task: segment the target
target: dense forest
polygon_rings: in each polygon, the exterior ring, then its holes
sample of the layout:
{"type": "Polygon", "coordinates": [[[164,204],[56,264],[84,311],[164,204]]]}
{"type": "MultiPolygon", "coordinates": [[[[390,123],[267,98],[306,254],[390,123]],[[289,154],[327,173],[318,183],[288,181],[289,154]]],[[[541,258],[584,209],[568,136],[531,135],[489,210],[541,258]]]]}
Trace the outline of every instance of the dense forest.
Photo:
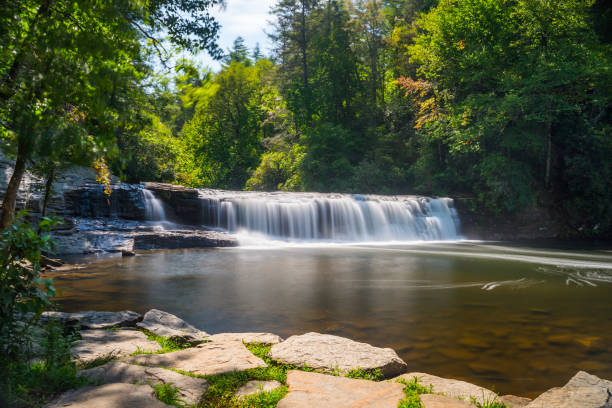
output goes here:
{"type": "MultiPolygon", "coordinates": [[[[610,110],[612,90],[612,7],[604,0],[279,0],[271,11],[275,25],[268,30],[274,46],[269,55],[247,48],[243,39],[237,37],[231,50],[220,50],[215,42],[219,27],[207,11],[222,0],[99,2],[91,0],[21,1],[0,6],[0,98],[0,140],[4,151],[15,156],[17,173],[28,168],[52,181],[58,169],[72,163],[95,166],[103,183],[111,172],[128,182],[156,181],[219,189],[322,191],[394,194],[413,193],[472,198],[477,211],[503,215],[536,206],[549,208],[568,223],[568,230],[585,235],[609,234],[612,229],[612,118],[610,110]],[[181,50],[206,51],[223,62],[218,73],[179,57],[181,50]]],[[[3,222],[12,208],[4,201],[3,222]]]]}

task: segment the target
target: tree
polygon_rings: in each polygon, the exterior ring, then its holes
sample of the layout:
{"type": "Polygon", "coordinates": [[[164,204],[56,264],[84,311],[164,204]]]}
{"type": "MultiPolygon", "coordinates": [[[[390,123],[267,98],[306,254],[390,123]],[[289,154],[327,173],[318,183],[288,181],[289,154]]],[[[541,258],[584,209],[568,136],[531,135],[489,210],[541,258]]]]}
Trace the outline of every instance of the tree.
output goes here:
{"type": "Polygon", "coordinates": [[[16,155],[14,170],[3,202],[0,229],[7,228],[14,213],[16,195],[28,162],[39,155],[41,141],[49,129],[60,129],[69,125],[82,127],[82,135],[92,136],[99,150],[104,150],[113,144],[113,125],[122,114],[116,96],[122,86],[137,88],[146,71],[147,51],[140,43],[146,41],[163,57],[163,43],[158,34],[166,32],[171,43],[191,49],[208,49],[214,56],[219,54],[215,42],[218,26],[206,11],[211,5],[220,4],[219,0],[186,0],[177,5],[171,0],[154,0],[144,3],[137,2],[111,1],[101,3],[90,0],[28,0],[2,5],[0,15],[0,41],[3,57],[0,63],[0,134],[9,152],[16,155]],[[71,120],[71,113],[76,110],[83,119],[78,121],[71,120]]]}
{"type": "Polygon", "coordinates": [[[234,62],[241,63],[246,66],[251,66],[252,62],[249,56],[249,51],[247,47],[243,38],[239,36],[234,41],[232,49],[228,51],[228,55],[224,58],[224,62],[229,65],[234,62]]]}

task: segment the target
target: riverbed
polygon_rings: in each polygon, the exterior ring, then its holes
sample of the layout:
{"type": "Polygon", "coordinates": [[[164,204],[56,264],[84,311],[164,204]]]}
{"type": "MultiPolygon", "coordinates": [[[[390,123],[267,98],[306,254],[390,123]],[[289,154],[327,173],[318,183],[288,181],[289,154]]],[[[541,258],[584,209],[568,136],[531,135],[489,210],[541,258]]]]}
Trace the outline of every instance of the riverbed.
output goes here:
{"type": "Polygon", "coordinates": [[[392,347],[407,363],[410,370],[465,380],[500,392],[532,397],[550,388],[564,383],[580,369],[604,378],[612,379],[612,252],[601,250],[561,250],[482,242],[383,243],[371,244],[305,244],[259,243],[255,240],[239,248],[142,252],[131,258],[113,257],[74,259],[86,263],[83,268],[52,274],[58,293],[57,299],[63,311],[98,310],[116,311],[128,309],[143,313],[152,308],[158,308],[175,314],[209,333],[251,331],[273,332],[284,337],[311,331],[333,334],[383,347],[392,347]]]}

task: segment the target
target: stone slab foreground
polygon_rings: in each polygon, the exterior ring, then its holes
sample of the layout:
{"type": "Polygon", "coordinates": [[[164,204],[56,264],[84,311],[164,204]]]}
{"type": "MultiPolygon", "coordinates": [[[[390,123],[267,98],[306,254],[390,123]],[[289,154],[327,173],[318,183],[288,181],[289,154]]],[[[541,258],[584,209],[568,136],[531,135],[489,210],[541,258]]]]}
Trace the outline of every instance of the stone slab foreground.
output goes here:
{"type": "Polygon", "coordinates": [[[564,387],[550,389],[539,396],[526,406],[526,408],[605,408],[612,407],[612,381],[604,380],[580,370],[564,387]]]}
{"type": "Polygon", "coordinates": [[[153,389],[147,385],[137,385],[121,383],[115,383],[101,386],[89,386],[66,392],[56,400],[44,406],[44,408],[63,408],[67,407],[74,408],[165,408],[172,406],[163,403],[155,397],[153,389]]]}
{"type": "Polygon", "coordinates": [[[91,369],[80,371],[79,375],[85,377],[93,382],[110,383],[119,383],[146,384],[153,386],[160,384],[171,384],[179,389],[179,398],[186,404],[197,404],[209,387],[206,380],[179,374],[179,373],[161,368],[132,365],[114,361],[91,369]]]}
{"type": "Polygon", "coordinates": [[[163,367],[181,370],[196,374],[205,375],[213,375],[262,367],[267,367],[264,361],[251,353],[241,342],[233,341],[234,342],[219,343],[213,342],[201,344],[195,347],[165,354],[145,355],[139,355],[126,358],[124,361],[128,363],[157,367],[163,367]]]}
{"type": "Polygon", "coordinates": [[[375,382],[366,380],[338,377],[316,373],[293,370],[287,374],[287,384],[289,388],[289,392],[278,404],[276,408],[397,408],[399,402],[405,397],[402,384],[391,382],[375,382]]]}
{"type": "Polygon", "coordinates": [[[150,309],[144,316],[143,320],[136,325],[159,336],[168,337],[174,339],[178,339],[193,343],[207,340],[209,335],[174,315],[157,309],[150,309]]]}
{"type": "Polygon", "coordinates": [[[423,407],[424,408],[471,408],[475,407],[471,404],[460,400],[459,399],[441,395],[431,394],[421,394],[420,397],[423,407]]]}
{"type": "Polygon", "coordinates": [[[377,369],[387,378],[400,374],[406,371],[407,364],[390,348],[380,348],[337,336],[315,333],[309,333],[302,335],[292,336],[283,342],[272,346],[269,356],[275,360],[300,367],[307,366],[315,370],[330,371],[338,370],[343,373],[359,368],[364,370],[377,369]]]}
{"type": "Polygon", "coordinates": [[[424,373],[416,372],[400,375],[397,379],[404,379],[410,382],[414,377],[418,378],[418,383],[428,388],[431,384],[433,393],[438,393],[443,394],[448,397],[456,398],[469,402],[473,397],[478,403],[491,402],[499,399],[496,393],[487,389],[473,384],[458,380],[443,378],[424,373]]]}
{"type": "Polygon", "coordinates": [[[43,321],[51,319],[57,320],[64,325],[71,326],[78,326],[82,329],[105,329],[119,327],[133,327],[142,319],[142,315],[132,311],[126,310],[127,311],[113,312],[87,311],[74,313],[56,312],[55,311],[43,312],[42,317],[43,321]]]}
{"type": "Polygon", "coordinates": [[[218,342],[236,341],[240,341],[246,343],[259,343],[271,345],[280,343],[284,340],[279,336],[271,333],[266,333],[246,332],[244,333],[222,333],[211,335],[207,340],[218,342]]]}
{"type": "Polygon", "coordinates": [[[125,356],[133,353],[139,350],[155,352],[161,348],[157,342],[148,340],[145,334],[140,331],[133,329],[121,329],[119,330],[91,330],[81,331],[81,340],[77,341],[71,349],[71,355],[77,360],[83,363],[90,362],[100,358],[125,356]]]}

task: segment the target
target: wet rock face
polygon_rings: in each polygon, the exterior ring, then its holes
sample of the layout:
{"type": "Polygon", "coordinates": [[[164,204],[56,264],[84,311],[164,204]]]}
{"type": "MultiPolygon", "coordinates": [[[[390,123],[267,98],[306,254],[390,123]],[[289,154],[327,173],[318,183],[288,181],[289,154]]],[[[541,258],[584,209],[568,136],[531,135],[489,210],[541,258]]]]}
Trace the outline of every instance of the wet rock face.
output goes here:
{"type": "Polygon", "coordinates": [[[226,233],[215,231],[189,231],[173,230],[169,231],[143,232],[134,235],[134,241],[133,248],[137,250],[168,249],[201,248],[224,247],[234,247],[239,245],[237,239],[226,233]]]}
{"type": "Polygon", "coordinates": [[[283,342],[272,346],[270,353],[270,357],[283,363],[302,367],[306,365],[312,369],[326,371],[338,371],[345,373],[355,369],[370,370],[380,370],[383,375],[388,378],[405,372],[406,364],[391,348],[380,348],[337,336],[315,333],[308,333],[300,336],[292,336],[283,342]]]}
{"type": "Polygon", "coordinates": [[[143,221],[146,219],[145,204],[142,188],[138,186],[121,183],[112,185],[113,190],[110,196],[105,194],[103,186],[96,184],[85,184],[72,190],[68,190],[64,192],[64,197],[66,208],[66,212],[75,217],[98,218],[107,218],[116,217],[131,220],[139,220],[143,221]]]}

